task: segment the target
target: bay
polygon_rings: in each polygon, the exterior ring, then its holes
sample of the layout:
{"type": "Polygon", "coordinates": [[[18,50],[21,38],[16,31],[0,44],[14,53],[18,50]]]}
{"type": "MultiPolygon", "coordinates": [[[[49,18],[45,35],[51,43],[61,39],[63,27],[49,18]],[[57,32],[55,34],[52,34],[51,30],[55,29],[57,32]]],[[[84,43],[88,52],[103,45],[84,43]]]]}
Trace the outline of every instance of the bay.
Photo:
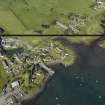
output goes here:
{"type": "Polygon", "coordinates": [[[105,105],[105,49],[103,49],[98,46],[93,46],[92,48],[88,48],[83,46],[80,46],[78,51],[77,51],[79,58],[74,65],[73,65],[66,67],[65,66],[60,64],[56,65],[53,65],[52,68],[57,71],[48,84],[47,87],[43,93],[43,94],[40,95],[37,100],[33,98],[32,100],[31,100],[24,104],[27,105],[105,105]]]}

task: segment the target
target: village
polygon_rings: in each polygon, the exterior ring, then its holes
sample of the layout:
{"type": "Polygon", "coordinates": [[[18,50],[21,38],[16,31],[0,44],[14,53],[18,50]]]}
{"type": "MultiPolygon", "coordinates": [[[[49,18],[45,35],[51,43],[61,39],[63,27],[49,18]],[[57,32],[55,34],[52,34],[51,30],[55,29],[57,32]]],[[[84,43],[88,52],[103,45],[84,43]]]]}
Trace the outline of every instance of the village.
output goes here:
{"type": "MultiPolygon", "coordinates": [[[[69,48],[65,46],[64,45],[63,43],[54,39],[50,39],[45,41],[43,45],[43,43],[41,43],[37,45],[32,45],[28,43],[23,41],[17,37],[2,37],[0,36],[0,70],[4,72],[3,76],[7,78],[4,83],[4,81],[0,80],[0,81],[2,85],[0,91],[0,105],[21,105],[21,101],[25,100],[26,98],[31,96],[32,93],[33,95],[33,91],[37,93],[38,93],[43,90],[43,86],[45,86],[46,82],[53,76],[56,71],[51,69],[49,65],[54,63],[63,64],[64,66],[68,66],[73,64],[74,63],[76,58],[76,54],[73,48],[69,46],[69,48]]],[[[52,27],[56,28],[65,34],[76,34],[81,33],[82,28],[86,26],[88,22],[92,19],[88,16],[74,13],[70,13],[68,16],[69,21],[65,22],[58,20],[58,19],[53,21],[53,23],[49,24],[46,23],[41,25],[42,31],[41,29],[37,30],[32,30],[31,34],[49,34],[50,31],[52,31],[52,27]]],[[[92,8],[96,11],[100,10],[100,11],[105,9],[105,2],[101,0],[96,0],[96,1],[93,6],[92,4],[92,8]]],[[[5,33],[3,28],[0,29],[0,34],[5,33]]],[[[24,33],[27,34],[27,33],[28,32],[24,33]]]]}
{"type": "Polygon", "coordinates": [[[22,42],[18,38],[14,38],[2,37],[0,43],[1,41],[0,50],[0,61],[5,71],[8,76],[8,80],[3,84],[2,91],[0,95],[0,105],[15,105],[14,102],[20,105],[21,100],[33,93],[33,91],[38,91],[49,78],[56,72],[47,65],[54,63],[61,63],[67,66],[68,65],[73,63],[75,58],[71,59],[70,60],[71,56],[74,56],[74,53],[66,48],[64,47],[63,49],[63,45],[56,41],[49,41],[46,46],[41,45],[34,47],[22,42]],[[47,77],[47,80],[46,79],[47,77]]]}

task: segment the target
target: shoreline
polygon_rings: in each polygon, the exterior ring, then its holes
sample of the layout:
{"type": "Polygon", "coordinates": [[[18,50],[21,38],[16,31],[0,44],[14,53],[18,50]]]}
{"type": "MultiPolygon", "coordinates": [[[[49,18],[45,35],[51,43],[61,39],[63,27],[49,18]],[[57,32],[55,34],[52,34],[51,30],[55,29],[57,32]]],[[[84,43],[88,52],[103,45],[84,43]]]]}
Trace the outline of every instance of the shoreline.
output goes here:
{"type": "MultiPolygon", "coordinates": [[[[39,89],[34,92],[33,90],[33,93],[32,93],[28,95],[23,98],[22,97],[21,104],[24,105],[28,105],[27,102],[32,102],[30,101],[34,99],[35,103],[36,102],[38,98],[39,100],[40,95],[45,91],[48,85],[48,84],[52,78],[52,76],[55,74],[51,75],[48,73],[46,73],[46,76],[43,82],[43,83],[39,89]]],[[[53,64],[53,65],[55,65],[55,63],[53,64]]],[[[50,65],[48,66],[51,66],[52,64],[50,65]]],[[[54,70],[53,70],[54,72],[56,71],[54,70]]],[[[65,64],[64,66],[66,67],[65,64]]],[[[57,64],[59,64],[58,62],[57,64]]],[[[51,67],[49,67],[49,68],[50,68],[51,67]]]]}
{"type": "MultiPolygon", "coordinates": [[[[24,105],[25,100],[26,102],[32,100],[33,99],[37,101],[37,100],[40,96],[45,90],[50,80],[54,74],[50,75],[50,70],[47,70],[52,68],[49,67],[49,65],[47,65],[48,68],[49,69],[45,69],[46,67],[42,65],[43,67],[42,68],[46,71],[45,76],[45,77],[42,84],[41,83],[40,89],[39,87],[36,91],[32,90],[30,93],[30,94],[25,95],[21,98],[20,102],[24,104],[21,105],[24,105]]],[[[94,40],[94,42],[90,44],[92,45],[90,45],[88,50],[90,50],[91,47],[92,49],[94,45],[97,41],[101,40],[101,37],[103,40],[103,36],[99,37],[98,39],[94,40]]],[[[53,65],[58,64],[57,62],[54,62],[52,63],[53,65]]],[[[55,72],[55,70],[51,70],[53,72],[55,72]]],[[[63,63],[62,64],[66,67],[63,63]]],[[[105,39],[105,36],[104,37],[105,39]]],[[[71,44],[71,46],[72,46],[72,45],[71,44]]],[[[75,45],[75,47],[76,47],[76,46],[75,45]]],[[[78,47],[78,46],[77,45],[77,47],[78,47]]],[[[78,50],[78,49],[77,48],[77,50],[78,50]]],[[[69,66],[70,66],[70,65],[69,64],[69,66]]]]}
{"type": "Polygon", "coordinates": [[[34,92],[30,94],[23,97],[22,96],[21,103],[23,105],[26,103],[27,103],[27,101],[33,100],[31,99],[37,100],[44,91],[46,88],[48,84],[48,83],[52,77],[54,75],[50,75],[49,73],[46,73],[46,75],[42,85],[41,86],[41,87],[34,92]]]}
{"type": "Polygon", "coordinates": [[[46,86],[46,85],[50,78],[50,75],[47,74],[46,78],[45,78],[43,83],[41,87],[42,88],[37,89],[35,93],[33,95],[32,93],[23,97],[22,100],[22,101],[26,101],[32,99],[32,98],[36,98],[38,94],[39,94],[43,91],[46,86]]]}

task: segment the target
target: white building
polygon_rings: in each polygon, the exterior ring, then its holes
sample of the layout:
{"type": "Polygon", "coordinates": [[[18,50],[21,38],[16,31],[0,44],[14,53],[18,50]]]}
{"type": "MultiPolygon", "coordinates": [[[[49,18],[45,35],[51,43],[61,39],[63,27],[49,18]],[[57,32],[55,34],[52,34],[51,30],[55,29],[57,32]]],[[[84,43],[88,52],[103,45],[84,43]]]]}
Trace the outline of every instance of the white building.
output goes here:
{"type": "Polygon", "coordinates": [[[17,81],[13,81],[15,82],[11,83],[12,88],[19,87],[19,82],[17,81]]]}

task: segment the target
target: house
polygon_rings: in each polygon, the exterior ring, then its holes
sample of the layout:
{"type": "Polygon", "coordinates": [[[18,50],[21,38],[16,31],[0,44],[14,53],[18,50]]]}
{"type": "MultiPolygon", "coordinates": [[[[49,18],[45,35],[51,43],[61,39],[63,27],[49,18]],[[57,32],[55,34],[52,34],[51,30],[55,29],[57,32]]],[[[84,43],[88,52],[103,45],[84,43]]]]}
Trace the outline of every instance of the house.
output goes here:
{"type": "Polygon", "coordinates": [[[96,8],[101,9],[105,9],[105,2],[103,2],[99,0],[97,0],[96,3],[95,9],[98,9],[96,8]]]}
{"type": "Polygon", "coordinates": [[[15,82],[11,83],[12,88],[19,87],[19,82],[17,81],[13,81],[15,82]]]}

